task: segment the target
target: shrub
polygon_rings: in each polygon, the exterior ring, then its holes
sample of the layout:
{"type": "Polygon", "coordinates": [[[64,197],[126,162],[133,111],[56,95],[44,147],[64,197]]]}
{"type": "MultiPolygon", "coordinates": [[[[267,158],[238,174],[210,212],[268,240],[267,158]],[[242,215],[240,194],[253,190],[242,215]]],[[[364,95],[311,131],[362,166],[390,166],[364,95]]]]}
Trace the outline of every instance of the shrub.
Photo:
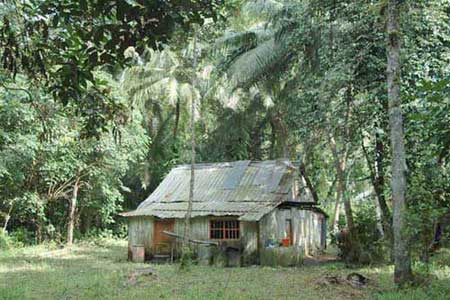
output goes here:
{"type": "Polygon", "coordinates": [[[2,231],[0,231],[0,250],[6,250],[10,248],[11,247],[11,243],[10,239],[8,235],[2,231]]]}
{"type": "Polygon", "coordinates": [[[344,229],[337,233],[332,237],[332,241],[336,244],[339,250],[339,256],[344,260],[348,262],[360,264],[368,264],[376,262],[382,262],[386,260],[390,252],[388,242],[382,238],[378,229],[376,215],[376,207],[371,203],[363,203],[356,207],[355,208],[354,224],[360,251],[359,255],[355,255],[355,246],[351,244],[348,231],[344,229]]]}
{"type": "Polygon", "coordinates": [[[193,251],[190,247],[183,247],[181,254],[180,263],[180,269],[183,270],[189,270],[190,266],[194,264],[196,257],[195,259],[195,255],[193,251]]]}
{"type": "Polygon", "coordinates": [[[16,244],[21,246],[26,245],[32,245],[36,244],[36,238],[35,234],[24,227],[20,227],[11,232],[10,237],[12,241],[16,244]]]}

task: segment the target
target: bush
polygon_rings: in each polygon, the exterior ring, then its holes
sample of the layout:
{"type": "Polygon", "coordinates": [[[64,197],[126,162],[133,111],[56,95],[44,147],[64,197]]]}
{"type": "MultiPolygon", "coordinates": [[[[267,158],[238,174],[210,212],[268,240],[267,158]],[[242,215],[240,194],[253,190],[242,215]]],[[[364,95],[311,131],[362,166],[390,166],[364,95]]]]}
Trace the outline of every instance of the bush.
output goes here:
{"type": "Polygon", "coordinates": [[[2,231],[0,231],[0,250],[7,250],[11,247],[11,243],[10,239],[8,235],[2,231]]]}
{"type": "Polygon", "coordinates": [[[363,264],[368,264],[380,262],[387,260],[390,252],[389,247],[389,243],[381,236],[377,226],[376,209],[372,203],[365,203],[356,207],[354,217],[356,236],[360,252],[355,256],[355,247],[350,239],[348,230],[344,229],[337,233],[332,237],[332,241],[336,244],[339,250],[339,256],[344,260],[350,263],[363,264]]]}
{"type": "Polygon", "coordinates": [[[27,245],[35,245],[36,243],[36,238],[35,234],[24,227],[20,227],[10,233],[10,237],[13,243],[20,246],[27,245]]]}
{"type": "Polygon", "coordinates": [[[189,270],[190,266],[194,264],[196,258],[194,253],[190,247],[183,247],[181,254],[180,263],[180,270],[189,270]]]}

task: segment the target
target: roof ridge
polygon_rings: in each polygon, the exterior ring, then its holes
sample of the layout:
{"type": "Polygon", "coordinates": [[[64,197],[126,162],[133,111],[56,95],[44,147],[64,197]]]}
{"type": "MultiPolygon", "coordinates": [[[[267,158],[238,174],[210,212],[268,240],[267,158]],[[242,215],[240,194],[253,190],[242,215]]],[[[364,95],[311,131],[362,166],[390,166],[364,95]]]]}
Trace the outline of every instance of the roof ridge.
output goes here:
{"type": "MultiPolygon", "coordinates": [[[[198,168],[216,167],[219,168],[233,167],[233,164],[240,161],[247,161],[245,160],[236,160],[234,161],[210,162],[203,162],[195,163],[195,167],[198,168]]],[[[274,159],[270,160],[249,160],[250,164],[267,163],[282,163],[293,164],[291,163],[293,162],[288,159],[274,159]]],[[[185,164],[180,164],[176,165],[171,169],[190,169],[191,164],[187,163],[185,164]]]]}

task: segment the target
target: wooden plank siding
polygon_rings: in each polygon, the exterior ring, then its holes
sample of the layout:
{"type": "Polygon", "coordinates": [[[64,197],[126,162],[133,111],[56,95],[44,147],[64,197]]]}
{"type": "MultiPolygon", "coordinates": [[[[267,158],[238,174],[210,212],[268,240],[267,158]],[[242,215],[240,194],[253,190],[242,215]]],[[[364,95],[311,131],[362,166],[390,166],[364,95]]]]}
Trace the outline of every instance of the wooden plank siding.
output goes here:
{"type": "MultiPolygon", "coordinates": [[[[154,217],[129,217],[128,235],[129,257],[131,260],[131,247],[143,245],[145,248],[145,253],[146,259],[151,258],[154,253],[153,243],[154,233],[154,217]]],[[[258,222],[244,222],[240,221],[240,239],[234,242],[238,243],[243,247],[244,255],[256,255],[255,253],[258,249],[258,222]]],[[[210,220],[225,219],[231,219],[231,217],[197,217],[192,219],[191,220],[191,239],[202,240],[209,240],[210,220]]],[[[174,232],[180,235],[184,234],[184,219],[175,219],[174,228],[174,232]]],[[[179,250],[179,245],[177,245],[175,250],[179,250]]]]}
{"type": "MultiPolygon", "coordinates": [[[[266,246],[268,239],[278,243],[281,239],[286,238],[286,220],[291,220],[292,228],[292,245],[300,247],[305,254],[314,254],[323,249],[324,247],[323,229],[322,224],[325,220],[322,215],[313,211],[304,209],[297,207],[276,209],[262,218],[259,222],[252,222],[240,221],[240,240],[232,240],[226,242],[231,246],[238,246],[243,248],[244,263],[251,264],[257,262],[258,252],[266,246]]],[[[150,259],[154,253],[153,245],[154,225],[154,217],[130,217],[129,222],[128,234],[129,236],[129,257],[133,246],[143,245],[145,249],[145,255],[146,259],[150,259]]],[[[210,220],[229,219],[233,217],[211,217],[196,217],[191,220],[191,238],[198,240],[209,240],[210,220]]],[[[174,228],[174,232],[180,235],[184,234],[184,219],[175,219],[174,228]]],[[[180,243],[176,243],[175,251],[179,251],[180,243]]]]}
{"type": "Polygon", "coordinates": [[[292,224],[292,236],[293,246],[301,247],[305,254],[314,254],[323,248],[322,233],[322,217],[317,213],[309,210],[305,210],[300,208],[293,207],[289,209],[276,209],[261,219],[260,224],[260,247],[265,247],[269,240],[270,240],[276,243],[280,242],[282,238],[287,238],[286,233],[288,229],[286,226],[286,220],[291,220],[292,224]]]}
{"type": "Polygon", "coordinates": [[[133,217],[129,218],[128,233],[128,256],[131,260],[131,246],[144,246],[145,250],[145,255],[146,259],[151,258],[153,244],[152,244],[154,228],[153,227],[153,217],[133,217]]]}

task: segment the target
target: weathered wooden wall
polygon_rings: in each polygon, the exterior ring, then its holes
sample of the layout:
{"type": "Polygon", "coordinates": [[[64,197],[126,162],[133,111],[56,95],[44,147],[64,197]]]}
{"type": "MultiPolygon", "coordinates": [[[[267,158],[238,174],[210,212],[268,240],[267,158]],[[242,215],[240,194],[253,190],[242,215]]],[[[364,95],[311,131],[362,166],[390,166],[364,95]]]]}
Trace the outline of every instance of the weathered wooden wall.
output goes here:
{"type": "Polygon", "coordinates": [[[144,246],[145,250],[145,256],[147,259],[150,258],[152,251],[153,227],[153,217],[130,217],[128,220],[128,256],[131,260],[131,246],[144,246]]]}
{"type": "MultiPolygon", "coordinates": [[[[131,247],[143,245],[145,248],[145,253],[146,259],[150,258],[153,253],[153,243],[152,245],[154,230],[153,224],[154,218],[152,217],[129,217],[128,235],[129,257],[131,260],[131,247]]],[[[243,247],[245,257],[257,255],[258,243],[258,222],[240,222],[240,228],[241,240],[233,243],[236,243],[243,247]]],[[[218,217],[197,217],[191,219],[191,238],[199,240],[209,240],[209,223],[211,219],[218,219],[218,217]]],[[[174,229],[175,233],[182,235],[184,234],[184,219],[176,219],[174,229]]],[[[179,251],[179,243],[175,249],[179,251]]]]}
{"type": "Polygon", "coordinates": [[[322,228],[322,221],[323,217],[318,213],[308,210],[294,207],[289,209],[276,209],[261,219],[260,224],[260,247],[265,247],[269,239],[277,243],[282,239],[287,237],[286,234],[287,230],[286,225],[286,220],[290,219],[292,223],[293,245],[302,248],[305,254],[314,254],[319,250],[323,249],[322,228]]]}
{"type": "MultiPolygon", "coordinates": [[[[240,241],[226,241],[231,246],[238,246],[243,248],[244,259],[249,263],[253,263],[252,257],[257,257],[258,241],[258,222],[240,222],[240,241]]],[[[191,238],[199,240],[209,240],[209,226],[210,220],[225,219],[230,219],[230,217],[198,217],[191,220],[191,238]]],[[[178,218],[175,222],[175,232],[181,235],[185,234],[184,233],[184,220],[178,218]]]]}
{"type": "MultiPolygon", "coordinates": [[[[209,219],[206,217],[196,217],[191,219],[190,224],[190,238],[193,239],[201,240],[205,240],[209,239],[209,219]]],[[[176,234],[184,235],[184,219],[176,219],[175,222],[175,226],[174,230],[176,234]]]]}
{"type": "MultiPolygon", "coordinates": [[[[244,256],[244,262],[251,264],[256,262],[259,250],[265,247],[267,240],[279,241],[286,237],[286,220],[290,219],[292,223],[293,245],[300,248],[304,253],[313,254],[324,247],[324,240],[322,222],[323,216],[317,212],[294,207],[289,209],[276,209],[261,219],[260,222],[240,222],[240,232],[241,238],[238,244],[243,248],[244,256]]],[[[154,217],[130,217],[128,231],[129,240],[129,254],[130,256],[132,246],[144,245],[146,259],[152,258],[153,250],[152,243],[154,231],[153,223],[154,217]]],[[[215,217],[196,217],[191,220],[191,238],[199,240],[209,240],[209,223],[211,219],[218,219],[215,217]]],[[[184,235],[184,219],[176,219],[174,230],[177,234],[184,235]]]]}
{"type": "Polygon", "coordinates": [[[240,224],[241,240],[241,244],[243,248],[243,263],[247,265],[256,264],[259,260],[258,245],[259,237],[258,239],[259,227],[259,222],[241,222],[240,224]]]}

